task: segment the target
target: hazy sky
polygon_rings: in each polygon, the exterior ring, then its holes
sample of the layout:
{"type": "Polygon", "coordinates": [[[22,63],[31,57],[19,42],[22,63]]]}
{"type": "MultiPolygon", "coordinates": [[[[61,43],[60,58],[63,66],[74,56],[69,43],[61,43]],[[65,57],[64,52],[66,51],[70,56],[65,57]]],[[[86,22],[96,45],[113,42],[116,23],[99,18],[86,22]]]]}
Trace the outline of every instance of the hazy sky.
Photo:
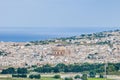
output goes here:
{"type": "Polygon", "coordinates": [[[71,28],[71,26],[73,30],[73,27],[79,28],[90,27],[88,28],[96,27],[94,28],[101,27],[105,27],[109,28],[112,27],[112,28],[120,26],[120,0],[0,0],[0,32],[2,33],[9,32],[22,32],[22,31],[27,33],[27,32],[29,33],[30,31],[36,33],[36,34],[42,32],[47,32],[52,31],[50,32],[59,31],[60,27],[62,27],[62,30],[71,28]]]}

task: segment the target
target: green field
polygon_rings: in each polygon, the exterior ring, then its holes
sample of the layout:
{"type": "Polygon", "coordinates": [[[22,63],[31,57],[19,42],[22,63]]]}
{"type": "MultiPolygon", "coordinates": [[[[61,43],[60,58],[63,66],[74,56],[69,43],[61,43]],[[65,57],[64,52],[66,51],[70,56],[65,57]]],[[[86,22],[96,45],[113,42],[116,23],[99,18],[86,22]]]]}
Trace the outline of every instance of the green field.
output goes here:
{"type": "MultiPolygon", "coordinates": [[[[23,78],[12,78],[12,76],[10,75],[0,75],[0,80],[62,80],[64,79],[59,79],[51,78],[56,74],[50,74],[52,75],[48,74],[46,75],[42,75],[41,79],[35,79],[23,78]]],[[[106,80],[102,78],[101,78],[88,78],[88,80],[106,80]]],[[[113,80],[111,79],[106,79],[108,80],[113,80]]],[[[63,74],[62,73],[62,75],[63,75],[63,74]]],[[[65,74],[64,73],[64,75],[65,75],[65,74]]]]}
{"type": "MultiPolygon", "coordinates": [[[[87,80],[105,80],[104,78],[90,78],[87,80]]],[[[111,80],[112,79],[107,79],[107,80],[111,80]]]]}
{"type": "MultiPolygon", "coordinates": [[[[22,78],[0,78],[0,80],[62,80],[64,79],[60,79],[48,78],[50,77],[47,78],[43,77],[45,78],[38,79],[34,79],[24,78],[26,79],[22,78]]],[[[98,78],[90,78],[87,80],[104,80],[106,79],[98,78]]],[[[112,79],[108,79],[106,80],[110,80],[112,79]]]]}
{"type": "Polygon", "coordinates": [[[0,80],[63,80],[61,79],[57,79],[51,78],[47,78],[35,79],[23,78],[0,78],[0,80]]]}

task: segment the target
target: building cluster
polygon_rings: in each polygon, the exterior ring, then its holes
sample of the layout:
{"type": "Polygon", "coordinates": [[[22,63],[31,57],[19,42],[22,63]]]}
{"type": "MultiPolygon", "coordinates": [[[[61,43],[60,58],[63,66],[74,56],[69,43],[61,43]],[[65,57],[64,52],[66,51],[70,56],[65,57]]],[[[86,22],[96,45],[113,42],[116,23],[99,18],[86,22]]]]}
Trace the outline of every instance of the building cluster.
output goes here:
{"type": "Polygon", "coordinates": [[[118,33],[113,33],[113,36],[109,37],[101,38],[102,39],[98,39],[86,40],[88,39],[80,40],[74,40],[72,44],[67,45],[55,43],[55,44],[36,45],[35,45],[31,43],[23,42],[0,42],[0,52],[3,52],[7,55],[0,55],[0,66],[6,67],[8,66],[19,67],[23,67],[35,65],[42,66],[40,65],[48,64],[55,65],[59,63],[71,64],[78,63],[86,63],[84,62],[93,63],[105,63],[106,61],[109,62],[115,63],[120,62],[120,44],[119,46],[120,40],[120,33],[118,36],[118,33]],[[111,43],[109,44],[105,44],[99,45],[101,44],[94,44],[98,42],[96,41],[111,41],[111,43]],[[81,45],[74,44],[75,41],[80,42],[82,41],[87,42],[81,45]],[[31,45],[26,45],[26,44],[30,44],[31,45]],[[110,46],[111,45],[113,46],[110,46]]]}

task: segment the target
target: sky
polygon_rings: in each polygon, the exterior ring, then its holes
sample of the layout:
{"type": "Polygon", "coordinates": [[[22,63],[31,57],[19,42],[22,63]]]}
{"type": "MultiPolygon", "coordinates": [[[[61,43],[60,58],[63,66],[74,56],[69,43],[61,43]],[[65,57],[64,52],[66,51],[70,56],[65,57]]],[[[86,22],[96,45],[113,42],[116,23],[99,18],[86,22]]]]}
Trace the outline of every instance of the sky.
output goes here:
{"type": "Polygon", "coordinates": [[[120,27],[120,4],[119,6],[120,0],[0,0],[0,34],[13,34],[17,33],[22,34],[49,34],[64,33],[69,34],[73,32],[76,33],[80,32],[84,33],[87,32],[91,32],[96,31],[94,32],[111,29],[118,28],[120,27]]]}

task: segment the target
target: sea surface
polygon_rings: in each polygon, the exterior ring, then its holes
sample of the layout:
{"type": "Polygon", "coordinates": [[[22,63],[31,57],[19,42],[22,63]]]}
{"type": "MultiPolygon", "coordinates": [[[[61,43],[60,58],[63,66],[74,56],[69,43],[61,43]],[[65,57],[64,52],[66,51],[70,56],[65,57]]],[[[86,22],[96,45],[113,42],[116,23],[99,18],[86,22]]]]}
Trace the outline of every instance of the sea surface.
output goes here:
{"type": "Polygon", "coordinates": [[[58,37],[54,35],[30,35],[26,34],[28,35],[24,34],[5,34],[3,35],[4,34],[0,35],[0,41],[7,42],[26,42],[33,41],[44,40],[56,38],[58,37]]]}
{"type": "MultiPolygon", "coordinates": [[[[39,30],[39,29],[36,30],[36,29],[35,30],[31,30],[32,33],[23,33],[18,31],[18,32],[10,33],[10,32],[7,33],[6,31],[5,33],[0,33],[0,41],[4,41],[4,42],[29,42],[29,41],[47,40],[47,39],[61,38],[61,37],[70,37],[70,36],[77,36],[82,34],[87,34],[87,33],[97,33],[97,32],[102,32],[102,31],[109,31],[109,30],[114,30],[119,28],[114,28],[113,26],[112,28],[103,27],[102,29],[101,27],[92,27],[92,28],[74,28],[73,26],[72,28],[60,28],[60,29],[58,29],[57,28],[53,30],[48,29],[48,31],[44,31],[42,32],[42,30],[41,29],[39,30]],[[39,32],[39,34],[33,34],[33,33],[36,33],[39,32]],[[42,32],[42,34],[39,31],[41,31],[42,32]]],[[[27,32],[27,29],[26,32],[27,32]]]]}

